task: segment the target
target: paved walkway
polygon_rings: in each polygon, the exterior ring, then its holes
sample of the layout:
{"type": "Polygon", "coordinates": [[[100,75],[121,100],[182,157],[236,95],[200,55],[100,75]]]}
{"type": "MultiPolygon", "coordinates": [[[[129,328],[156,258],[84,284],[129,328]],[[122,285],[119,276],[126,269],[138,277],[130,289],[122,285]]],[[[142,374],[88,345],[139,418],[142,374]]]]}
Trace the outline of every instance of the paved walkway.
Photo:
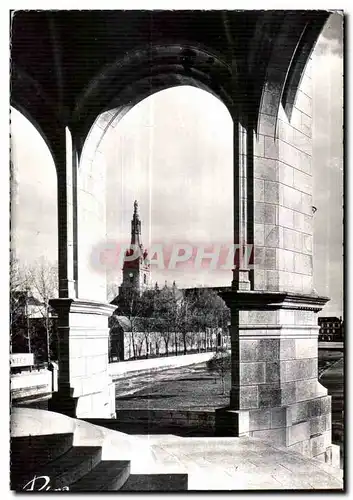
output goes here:
{"type": "Polygon", "coordinates": [[[257,439],[237,438],[184,438],[171,435],[147,436],[139,436],[139,438],[148,442],[155,457],[155,463],[150,465],[146,473],[153,473],[157,471],[165,473],[188,473],[188,490],[202,490],[301,489],[343,489],[343,471],[336,469],[316,460],[306,458],[301,455],[282,448],[276,448],[257,439]]]}

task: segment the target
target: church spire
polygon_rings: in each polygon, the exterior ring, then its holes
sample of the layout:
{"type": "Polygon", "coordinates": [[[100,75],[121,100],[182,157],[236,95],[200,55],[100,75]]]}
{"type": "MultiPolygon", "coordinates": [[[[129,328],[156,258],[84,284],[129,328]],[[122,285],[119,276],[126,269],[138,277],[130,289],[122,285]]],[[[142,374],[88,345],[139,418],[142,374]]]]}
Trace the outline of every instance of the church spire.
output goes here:
{"type": "Polygon", "coordinates": [[[131,223],[131,245],[137,245],[140,247],[142,244],[140,240],[141,230],[141,222],[139,217],[138,208],[138,203],[135,199],[134,204],[134,208],[133,217],[131,223]]]}

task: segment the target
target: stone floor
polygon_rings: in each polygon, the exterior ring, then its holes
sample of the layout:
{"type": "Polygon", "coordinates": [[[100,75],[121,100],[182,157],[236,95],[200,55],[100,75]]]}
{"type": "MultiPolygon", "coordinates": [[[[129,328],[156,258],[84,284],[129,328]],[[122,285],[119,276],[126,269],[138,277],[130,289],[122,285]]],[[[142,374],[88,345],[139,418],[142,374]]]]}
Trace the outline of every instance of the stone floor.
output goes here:
{"type": "Polygon", "coordinates": [[[46,434],[56,432],[74,432],[74,442],[76,446],[102,446],[102,460],[131,460],[131,474],[167,474],[188,473],[188,490],[214,490],[329,489],[341,490],[343,486],[343,470],[334,469],[319,461],[306,458],[296,453],[274,447],[269,444],[253,438],[187,438],[170,435],[139,435],[131,436],[47,411],[22,408],[13,409],[11,431],[13,436],[46,434]]]}
{"type": "Polygon", "coordinates": [[[188,490],[205,490],[298,489],[343,489],[343,471],[331,467],[316,460],[305,458],[297,453],[289,452],[285,448],[280,449],[256,439],[238,438],[186,438],[170,435],[149,436],[143,435],[138,438],[149,442],[156,461],[148,469],[148,473],[153,473],[155,468],[160,471],[162,466],[164,473],[188,472],[188,490]]]}

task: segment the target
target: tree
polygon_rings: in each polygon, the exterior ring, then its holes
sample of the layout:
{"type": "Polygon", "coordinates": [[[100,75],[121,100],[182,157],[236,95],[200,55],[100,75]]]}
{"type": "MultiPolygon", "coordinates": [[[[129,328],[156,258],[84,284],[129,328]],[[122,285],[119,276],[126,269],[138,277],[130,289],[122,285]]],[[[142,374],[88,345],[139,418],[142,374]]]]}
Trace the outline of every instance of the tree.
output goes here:
{"type": "Polygon", "coordinates": [[[27,308],[29,291],[29,286],[30,280],[25,268],[21,265],[11,252],[10,259],[10,330],[12,349],[15,352],[22,352],[26,351],[31,352],[31,345],[30,330],[28,320],[27,308]]]}
{"type": "Polygon", "coordinates": [[[42,327],[44,328],[46,339],[47,361],[49,362],[51,355],[51,345],[57,342],[57,338],[53,338],[56,333],[56,328],[53,328],[53,322],[51,321],[52,309],[49,303],[50,300],[58,297],[58,269],[57,264],[50,263],[50,262],[43,258],[28,268],[28,272],[31,294],[41,302],[33,308],[37,316],[41,319],[42,327]]]}
{"type": "Polygon", "coordinates": [[[175,346],[176,354],[178,345],[177,338],[177,302],[176,295],[174,290],[166,286],[157,292],[155,298],[155,316],[156,320],[155,323],[157,331],[159,331],[165,343],[166,355],[167,357],[169,354],[169,347],[172,333],[174,333],[175,346]]]}
{"type": "Polygon", "coordinates": [[[226,394],[225,393],[225,375],[231,371],[231,354],[227,351],[222,349],[215,353],[213,357],[206,363],[207,369],[210,373],[218,375],[221,379],[222,385],[222,395],[226,394]]]}
{"type": "Polygon", "coordinates": [[[139,292],[135,289],[133,287],[124,289],[123,293],[120,293],[113,302],[113,304],[117,305],[120,314],[127,317],[130,326],[132,346],[133,350],[133,357],[137,358],[138,353],[137,346],[138,341],[137,336],[140,320],[141,306],[141,302],[139,292]]]}
{"type": "Polygon", "coordinates": [[[215,330],[221,328],[226,331],[230,317],[230,312],[223,300],[217,294],[214,290],[202,288],[194,292],[192,296],[193,304],[192,309],[194,329],[198,332],[199,336],[204,336],[204,347],[207,352],[208,347],[212,348],[212,337],[215,330]],[[208,335],[209,331],[211,335],[208,335]]]}
{"type": "Polygon", "coordinates": [[[150,357],[149,356],[151,337],[152,333],[156,328],[155,305],[157,292],[154,290],[147,290],[140,296],[140,308],[139,306],[140,314],[139,323],[141,327],[142,332],[144,341],[146,346],[146,358],[150,357]]]}
{"type": "Polygon", "coordinates": [[[187,349],[188,343],[191,347],[193,343],[193,332],[194,328],[193,323],[193,317],[192,313],[194,306],[194,296],[185,296],[185,293],[182,298],[179,301],[179,302],[176,314],[176,329],[180,334],[183,346],[183,352],[185,356],[187,353],[187,349]]]}
{"type": "Polygon", "coordinates": [[[11,253],[10,260],[10,325],[13,350],[27,350],[34,353],[37,357],[50,361],[50,349],[54,347],[56,327],[51,319],[51,308],[49,304],[49,300],[58,296],[58,274],[56,265],[42,259],[29,266],[23,266],[11,253]]]}

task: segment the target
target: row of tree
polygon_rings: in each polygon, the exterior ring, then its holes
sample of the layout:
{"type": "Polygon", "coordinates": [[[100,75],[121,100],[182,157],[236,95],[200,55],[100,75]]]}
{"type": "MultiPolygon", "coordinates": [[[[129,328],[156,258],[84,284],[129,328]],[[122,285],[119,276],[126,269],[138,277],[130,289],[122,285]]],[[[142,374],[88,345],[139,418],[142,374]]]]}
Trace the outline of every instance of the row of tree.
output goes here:
{"type": "MultiPolygon", "coordinates": [[[[159,288],[157,284],[154,288],[146,290],[141,296],[135,289],[128,289],[113,301],[117,306],[117,310],[110,322],[111,334],[117,324],[117,316],[125,316],[128,322],[131,339],[133,358],[140,357],[142,349],[146,357],[150,356],[151,344],[167,355],[171,352],[186,354],[193,345],[198,349],[210,347],[217,331],[221,329],[227,334],[230,317],[230,313],[223,300],[212,289],[200,288],[187,292],[179,290],[176,286],[159,288]]],[[[58,296],[58,274],[57,265],[42,259],[31,265],[21,265],[18,260],[11,258],[10,263],[10,325],[12,352],[33,352],[37,363],[57,358],[57,323],[55,315],[49,304],[49,300],[58,296]]],[[[114,335],[110,335],[110,352],[114,347],[114,335]]],[[[120,342],[122,336],[119,331],[120,342]]]]}
{"type": "Polygon", "coordinates": [[[30,352],[35,354],[35,362],[43,362],[57,357],[57,322],[48,301],[58,296],[58,276],[57,265],[51,263],[46,260],[42,259],[31,265],[21,265],[17,259],[11,257],[10,262],[10,324],[11,346],[12,352],[30,352]]]}
{"type": "Polygon", "coordinates": [[[150,345],[162,341],[164,345],[164,351],[167,356],[172,345],[174,354],[181,352],[185,355],[197,339],[205,338],[205,347],[207,347],[207,335],[214,338],[213,333],[222,330],[227,333],[230,319],[230,312],[222,299],[213,290],[204,288],[192,290],[188,292],[179,290],[174,283],[173,287],[164,286],[161,290],[156,283],[155,288],[146,290],[141,296],[134,288],[126,290],[113,301],[117,306],[117,310],[111,321],[111,329],[113,333],[118,321],[117,316],[126,316],[131,338],[134,358],[140,357],[141,349],[141,342],[145,343],[145,356],[148,358],[150,345]]]}

